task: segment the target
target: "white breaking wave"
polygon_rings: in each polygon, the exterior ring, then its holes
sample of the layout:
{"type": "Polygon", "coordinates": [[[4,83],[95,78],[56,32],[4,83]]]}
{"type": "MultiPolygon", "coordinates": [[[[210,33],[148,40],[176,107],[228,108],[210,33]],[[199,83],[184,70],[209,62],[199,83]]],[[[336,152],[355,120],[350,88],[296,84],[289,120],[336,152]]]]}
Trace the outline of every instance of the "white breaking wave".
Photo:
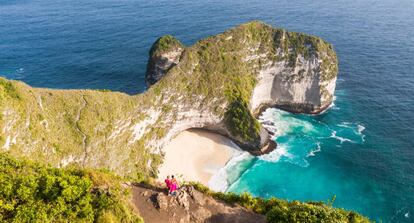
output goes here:
{"type": "Polygon", "coordinates": [[[239,169],[242,168],[238,164],[242,162],[249,161],[251,161],[255,158],[247,152],[246,152],[239,150],[234,153],[234,154],[232,158],[226,163],[227,164],[209,179],[208,186],[214,191],[225,192],[229,187],[232,184],[238,179],[239,179],[241,175],[245,170],[246,169],[239,169]]]}
{"type": "Polygon", "coordinates": [[[310,151],[310,152],[307,156],[307,157],[314,156],[315,156],[316,153],[321,151],[321,147],[320,142],[317,142],[317,148],[314,150],[310,151]]]}
{"type": "Polygon", "coordinates": [[[10,79],[19,80],[20,80],[26,77],[28,75],[25,73],[25,69],[23,68],[18,68],[20,69],[16,69],[13,73],[12,72],[9,76],[10,79]]]}
{"type": "MultiPolygon", "coordinates": [[[[236,152],[231,160],[211,178],[208,184],[212,190],[225,192],[234,185],[235,185],[242,175],[256,164],[260,164],[262,162],[254,162],[258,159],[263,161],[275,163],[279,162],[288,162],[303,167],[310,166],[306,158],[314,156],[321,151],[322,143],[319,141],[327,138],[333,138],[339,141],[341,145],[343,142],[359,143],[361,139],[364,141],[363,131],[366,129],[363,125],[354,123],[346,122],[334,125],[329,125],[321,121],[315,120],[308,116],[302,115],[297,117],[285,111],[273,108],[268,108],[260,116],[258,120],[262,125],[270,134],[273,140],[280,139],[277,148],[268,154],[263,155],[256,158],[246,152],[240,151],[236,152]],[[350,138],[343,137],[349,135],[350,138]]],[[[336,96],[331,104],[331,108],[335,106],[336,96]]]]}
{"type": "Polygon", "coordinates": [[[358,125],[358,133],[361,137],[362,141],[365,142],[365,134],[364,136],[363,132],[365,129],[366,128],[362,125],[358,125]]]}
{"type": "Polygon", "coordinates": [[[367,128],[361,124],[352,123],[348,122],[341,122],[343,123],[336,125],[339,127],[351,129],[354,133],[360,137],[362,142],[365,142],[365,134],[364,136],[363,131],[367,128]]]}
{"type": "Polygon", "coordinates": [[[317,114],[314,116],[324,114],[326,112],[331,109],[337,110],[341,110],[340,109],[338,106],[337,108],[335,102],[337,98],[336,96],[333,96],[333,99],[330,105],[324,110],[318,114],[317,114]]]}
{"type": "Polygon", "coordinates": [[[342,137],[335,135],[338,133],[335,131],[333,131],[331,137],[332,138],[334,138],[340,141],[341,144],[345,142],[353,142],[353,141],[347,138],[342,137]]]}
{"type": "Polygon", "coordinates": [[[315,129],[312,123],[308,121],[299,119],[291,116],[288,112],[273,108],[268,108],[270,109],[265,110],[259,118],[259,122],[269,131],[276,137],[289,133],[293,132],[295,127],[300,126],[304,129],[301,130],[305,133],[311,133],[315,131],[315,129]]]}
{"type": "Polygon", "coordinates": [[[280,145],[278,145],[276,149],[268,154],[264,154],[266,155],[259,156],[259,159],[270,162],[277,162],[279,161],[281,157],[285,156],[286,157],[291,158],[294,156],[288,152],[286,148],[280,145]]]}

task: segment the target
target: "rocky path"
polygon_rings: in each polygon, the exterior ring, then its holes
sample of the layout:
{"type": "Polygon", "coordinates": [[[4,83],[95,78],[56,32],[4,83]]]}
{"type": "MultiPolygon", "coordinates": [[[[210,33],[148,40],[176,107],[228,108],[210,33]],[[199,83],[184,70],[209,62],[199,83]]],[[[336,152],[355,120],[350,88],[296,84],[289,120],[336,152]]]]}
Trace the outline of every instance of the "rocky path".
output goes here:
{"type": "Polygon", "coordinates": [[[168,196],[165,190],[158,188],[152,188],[142,185],[135,185],[133,188],[133,202],[146,223],[178,223],[201,222],[211,223],[215,222],[226,223],[265,223],[266,221],[264,216],[257,214],[237,205],[232,206],[205,195],[191,187],[186,187],[182,188],[176,197],[168,196]]]}

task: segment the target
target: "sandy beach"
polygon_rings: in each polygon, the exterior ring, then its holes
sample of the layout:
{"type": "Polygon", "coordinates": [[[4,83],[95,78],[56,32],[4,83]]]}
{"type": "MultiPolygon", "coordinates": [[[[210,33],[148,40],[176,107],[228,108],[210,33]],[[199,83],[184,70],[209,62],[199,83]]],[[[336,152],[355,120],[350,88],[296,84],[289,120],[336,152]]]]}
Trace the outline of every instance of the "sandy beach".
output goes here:
{"type": "Polygon", "coordinates": [[[236,146],[227,138],[218,134],[202,130],[189,130],[181,133],[168,144],[164,149],[165,155],[164,162],[160,168],[159,179],[162,183],[166,176],[172,174],[178,177],[178,179],[189,181],[197,181],[207,185],[211,177],[219,171],[233,156],[237,151],[236,146]]]}

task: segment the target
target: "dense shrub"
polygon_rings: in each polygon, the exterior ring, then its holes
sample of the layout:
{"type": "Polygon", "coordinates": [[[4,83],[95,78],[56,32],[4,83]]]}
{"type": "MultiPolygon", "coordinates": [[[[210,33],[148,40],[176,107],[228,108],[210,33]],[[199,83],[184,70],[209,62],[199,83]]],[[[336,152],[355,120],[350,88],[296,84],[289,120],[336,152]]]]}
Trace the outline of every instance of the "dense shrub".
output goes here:
{"type": "Polygon", "coordinates": [[[0,222],[116,222],[141,222],[140,218],[132,213],[121,187],[115,182],[118,182],[117,178],[109,174],[97,171],[87,170],[80,170],[75,168],[63,169],[59,169],[22,161],[15,160],[0,152],[0,222]]]}
{"type": "Polygon", "coordinates": [[[247,102],[239,98],[231,102],[225,114],[225,120],[226,124],[233,135],[237,136],[244,140],[249,142],[253,142],[258,139],[259,135],[259,125],[255,118],[251,114],[247,102]]]}
{"type": "Polygon", "coordinates": [[[6,79],[0,78],[0,99],[4,100],[7,97],[9,97],[13,99],[20,99],[20,97],[12,83],[9,81],[4,80],[6,79]]]}

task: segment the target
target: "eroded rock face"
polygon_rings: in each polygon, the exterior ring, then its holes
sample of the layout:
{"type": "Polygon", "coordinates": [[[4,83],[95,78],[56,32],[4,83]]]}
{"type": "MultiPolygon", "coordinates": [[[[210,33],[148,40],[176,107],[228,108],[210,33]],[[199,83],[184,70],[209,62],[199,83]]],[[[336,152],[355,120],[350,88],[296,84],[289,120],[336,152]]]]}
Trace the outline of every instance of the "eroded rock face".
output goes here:
{"type": "Polygon", "coordinates": [[[178,40],[171,36],[167,35],[160,38],[154,43],[151,49],[147,66],[146,76],[145,77],[147,86],[149,87],[154,84],[159,80],[166,74],[169,69],[178,64],[181,54],[184,49],[184,47],[178,40]]]}
{"type": "Polygon", "coordinates": [[[328,107],[332,102],[336,84],[336,75],[329,75],[337,72],[336,57],[330,58],[329,66],[325,70],[321,70],[324,55],[320,55],[316,54],[307,59],[301,56],[296,59],[296,65],[292,68],[285,61],[273,64],[266,64],[258,73],[258,83],[253,92],[251,103],[252,111],[259,114],[265,107],[276,107],[296,113],[319,113],[328,107]]]}

